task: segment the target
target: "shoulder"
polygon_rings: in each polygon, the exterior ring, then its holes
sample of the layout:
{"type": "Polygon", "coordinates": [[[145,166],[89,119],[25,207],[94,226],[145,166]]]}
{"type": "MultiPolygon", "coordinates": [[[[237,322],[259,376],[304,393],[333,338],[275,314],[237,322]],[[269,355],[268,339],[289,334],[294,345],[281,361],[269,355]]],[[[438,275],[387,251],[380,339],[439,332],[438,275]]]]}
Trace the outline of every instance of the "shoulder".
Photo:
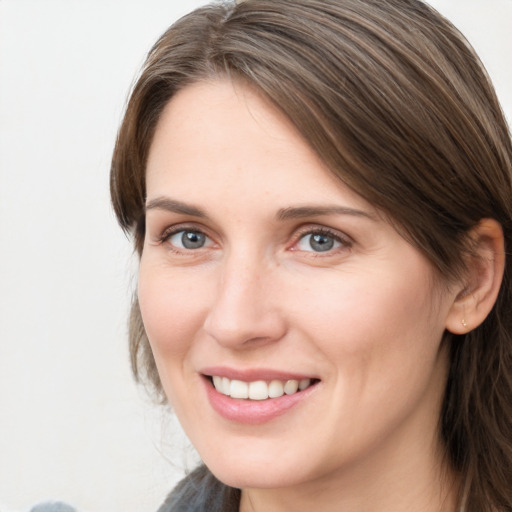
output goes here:
{"type": "Polygon", "coordinates": [[[157,512],[238,512],[239,508],[240,494],[240,490],[229,487],[224,484],[214,477],[212,473],[203,464],[198,468],[181,480],[162,505],[157,512]]]}
{"type": "MultiPolygon", "coordinates": [[[[75,508],[61,501],[46,501],[34,505],[30,508],[29,512],[78,512],[75,508]]],[[[10,510],[13,512],[9,507],[2,503],[0,503],[0,512],[6,512],[10,510]]]]}
{"type": "Polygon", "coordinates": [[[40,503],[34,506],[30,510],[30,512],[76,512],[75,508],[63,502],[59,501],[48,502],[40,503]]]}

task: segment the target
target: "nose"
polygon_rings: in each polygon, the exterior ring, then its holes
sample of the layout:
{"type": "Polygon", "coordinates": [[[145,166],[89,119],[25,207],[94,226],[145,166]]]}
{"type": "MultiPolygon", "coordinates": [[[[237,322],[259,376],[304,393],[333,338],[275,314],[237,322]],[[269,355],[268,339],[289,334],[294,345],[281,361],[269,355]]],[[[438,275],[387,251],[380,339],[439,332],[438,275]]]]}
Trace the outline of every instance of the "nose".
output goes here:
{"type": "Polygon", "coordinates": [[[278,286],[275,272],[268,268],[262,261],[242,256],[229,258],[224,263],[219,273],[219,278],[212,305],[207,314],[204,324],[205,331],[221,345],[234,349],[258,346],[281,339],[286,331],[286,324],[282,308],[283,304],[278,304],[276,290],[278,286]]]}

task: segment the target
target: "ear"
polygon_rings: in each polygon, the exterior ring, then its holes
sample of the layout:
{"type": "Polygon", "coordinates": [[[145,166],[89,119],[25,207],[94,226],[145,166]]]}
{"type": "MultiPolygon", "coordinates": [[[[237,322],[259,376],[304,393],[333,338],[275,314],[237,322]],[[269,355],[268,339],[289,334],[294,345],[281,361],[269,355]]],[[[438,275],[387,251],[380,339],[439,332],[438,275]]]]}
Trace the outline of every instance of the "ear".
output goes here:
{"type": "Polygon", "coordinates": [[[483,219],[469,234],[473,247],[473,252],[468,259],[468,272],[461,290],[457,295],[446,319],[446,329],[455,334],[464,334],[478,327],[485,319],[495,304],[503,277],[505,262],[504,240],[502,226],[495,219],[483,219]]]}

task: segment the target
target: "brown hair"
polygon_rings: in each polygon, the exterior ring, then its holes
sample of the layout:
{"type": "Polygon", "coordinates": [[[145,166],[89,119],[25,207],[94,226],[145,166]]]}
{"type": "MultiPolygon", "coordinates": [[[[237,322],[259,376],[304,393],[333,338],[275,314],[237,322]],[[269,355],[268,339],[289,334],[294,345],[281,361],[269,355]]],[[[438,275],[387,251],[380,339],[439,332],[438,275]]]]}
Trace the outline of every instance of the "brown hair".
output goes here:
{"type": "MultiPolygon", "coordinates": [[[[227,77],[255,86],[289,118],[335,175],[388,215],[406,239],[426,255],[445,280],[463,275],[468,232],[483,218],[495,218],[503,227],[507,251],[512,245],[512,151],[510,134],[490,81],[470,45],[452,25],[426,4],[417,0],[247,0],[240,3],[217,4],[198,9],[175,23],[155,44],[133,90],[118,137],[112,163],[111,184],[112,202],[122,228],[133,233],[136,250],[142,252],[145,224],[145,164],[157,122],[166,103],[187,84],[214,77],[227,77]]],[[[482,325],[463,336],[446,337],[451,346],[451,365],[441,419],[441,429],[451,463],[465,478],[466,511],[512,510],[512,314],[511,259],[507,258],[504,278],[496,304],[482,325]]],[[[163,392],[135,298],[130,319],[130,347],[135,377],[150,382],[159,393],[163,392]]]]}

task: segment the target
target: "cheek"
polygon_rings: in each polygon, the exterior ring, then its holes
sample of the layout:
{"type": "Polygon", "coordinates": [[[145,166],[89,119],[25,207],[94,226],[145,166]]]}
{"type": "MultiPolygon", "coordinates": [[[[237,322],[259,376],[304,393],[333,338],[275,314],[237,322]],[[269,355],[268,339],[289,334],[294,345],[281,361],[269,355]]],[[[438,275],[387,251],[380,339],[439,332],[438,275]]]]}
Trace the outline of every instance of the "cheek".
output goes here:
{"type": "Polygon", "coordinates": [[[426,273],[404,273],[402,278],[395,272],[393,281],[372,271],[364,277],[346,275],[334,285],[324,284],[321,291],[305,294],[301,306],[297,306],[296,317],[301,319],[303,328],[330,365],[326,383],[332,391],[331,408],[328,413],[333,419],[325,428],[332,428],[328,435],[335,437],[337,431],[344,431],[349,445],[360,446],[362,432],[374,440],[388,433],[425,400],[433,400],[429,411],[435,411],[444,386],[446,360],[439,348],[444,328],[442,311],[431,308],[436,299],[426,273]],[[316,311],[308,316],[308,311],[316,311]]]}
{"type": "Polygon", "coordinates": [[[157,362],[159,357],[178,357],[183,354],[189,349],[195,334],[203,324],[206,311],[205,304],[209,295],[204,282],[200,285],[193,279],[188,278],[181,273],[171,272],[167,270],[148,265],[142,260],[139,274],[138,297],[144,326],[157,362]]]}
{"type": "Polygon", "coordinates": [[[302,299],[293,302],[295,309],[294,315],[327,358],[344,374],[359,375],[362,385],[368,384],[370,380],[382,380],[377,386],[400,379],[413,376],[415,372],[428,372],[427,366],[435,360],[444,329],[443,307],[433,309],[431,304],[439,302],[434,293],[428,270],[420,266],[403,266],[394,270],[386,267],[385,272],[370,270],[365,273],[348,273],[333,276],[333,279],[324,281],[321,286],[302,291],[296,289],[292,295],[302,299]]]}
{"type": "Polygon", "coordinates": [[[309,322],[310,328],[317,332],[325,332],[330,339],[334,337],[346,340],[348,349],[353,342],[353,349],[358,350],[364,344],[371,343],[376,338],[392,338],[394,333],[412,328],[420,323],[424,323],[429,315],[430,306],[427,301],[425,287],[410,285],[395,280],[393,283],[379,282],[370,275],[364,277],[358,276],[347,276],[331,281],[325,281],[318,288],[296,289],[290,294],[295,299],[289,303],[295,311],[295,316],[309,322]],[[370,332],[374,333],[370,336],[363,335],[370,332]]]}

